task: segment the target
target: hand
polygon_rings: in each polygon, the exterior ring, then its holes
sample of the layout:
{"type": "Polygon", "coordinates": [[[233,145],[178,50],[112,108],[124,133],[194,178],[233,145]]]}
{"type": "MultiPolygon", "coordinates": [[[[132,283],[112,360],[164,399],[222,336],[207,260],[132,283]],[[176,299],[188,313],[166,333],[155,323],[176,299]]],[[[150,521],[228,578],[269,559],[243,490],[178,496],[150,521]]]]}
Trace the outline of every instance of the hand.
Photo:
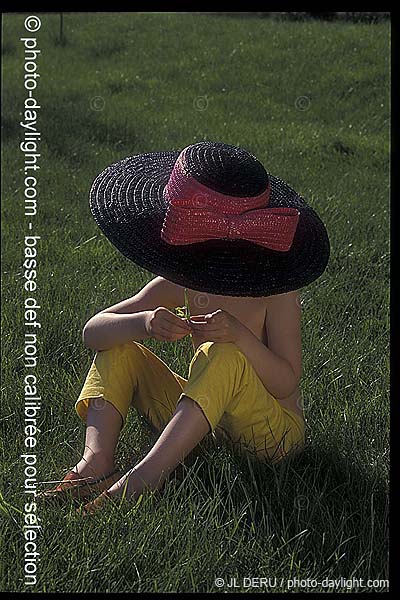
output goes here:
{"type": "Polygon", "coordinates": [[[189,321],[193,334],[198,340],[199,336],[203,341],[230,342],[236,343],[244,331],[245,327],[238,319],[228,312],[219,308],[217,311],[203,315],[192,316],[189,321]]]}
{"type": "Polygon", "coordinates": [[[181,319],[165,307],[159,307],[154,310],[148,311],[145,321],[145,327],[149,336],[161,341],[174,341],[182,338],[191,333],[191,328],[184,319],[181,319]]]}

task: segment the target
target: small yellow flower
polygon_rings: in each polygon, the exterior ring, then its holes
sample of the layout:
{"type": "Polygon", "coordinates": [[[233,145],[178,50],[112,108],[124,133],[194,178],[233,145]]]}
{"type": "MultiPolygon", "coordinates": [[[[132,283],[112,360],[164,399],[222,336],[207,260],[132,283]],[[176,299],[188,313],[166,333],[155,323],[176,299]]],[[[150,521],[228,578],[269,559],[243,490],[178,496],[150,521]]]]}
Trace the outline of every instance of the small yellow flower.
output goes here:
{"type": "Polygon", "coordinates": [[[185,287],[184,293],[185,301],[185,305],[181,307],[176,307],[175,310],[175,314],[179,317],[189,321],[190,318],[190,313],[188,299],[187,294],[187,290],[185,287]]]}
{"type": "Polygon", "coordinates": [[[186,310],[186,306],[181,306],[183,307],[176,307],[175,310],[176,315],[181,318],[187,318],[186,310]]]}

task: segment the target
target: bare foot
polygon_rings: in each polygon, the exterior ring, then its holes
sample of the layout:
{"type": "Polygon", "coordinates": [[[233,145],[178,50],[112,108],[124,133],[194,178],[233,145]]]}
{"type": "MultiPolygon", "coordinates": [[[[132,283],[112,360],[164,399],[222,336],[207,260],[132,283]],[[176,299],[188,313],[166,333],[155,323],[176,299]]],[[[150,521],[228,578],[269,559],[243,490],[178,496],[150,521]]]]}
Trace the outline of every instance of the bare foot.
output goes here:
{"type": "Polygon", "coordinates": [[[71,469],[83,478],[92,478],[96,479],[100,477],[105,476],[115,471],[116,467],[113,459],[108,459],[101,455],[91,454],[88,458],[84,457],[71,469]]]}

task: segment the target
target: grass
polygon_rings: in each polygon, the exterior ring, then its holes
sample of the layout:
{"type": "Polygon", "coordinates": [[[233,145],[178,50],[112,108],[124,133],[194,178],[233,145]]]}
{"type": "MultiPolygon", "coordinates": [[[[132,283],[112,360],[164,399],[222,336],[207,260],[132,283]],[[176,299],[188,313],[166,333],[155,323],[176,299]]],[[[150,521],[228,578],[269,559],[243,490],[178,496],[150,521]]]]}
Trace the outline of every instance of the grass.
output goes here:
{"type": "MultiPolygon", "coordinates": [[[[37,592],[216,592],[215,578],[278,577],[274,592],[285,591],[288,579],[387,579],[389,371],[388,347],[389,307],[389,24],[291,22],[168,13],[65,13],[63,44],[58,41],[59,15],[41,14],[38,99],[40,106],[41,153],[35,234],[42,236],[38,248],[38,311],[42,326],[39,337],[38,391],[42,398],[37,451],[39,480],[57,479],[79,459],[83,446],[84,427],[73,407],[94,354],[83,346],[80,333],[87,319],[101,309],[132,295],[154,276],[121,257],[100,232],[90,214],[87,195],[94,176],[109,164],[134,153],[180,148],[205,138],[243,146],[258,156],[270,172],[287,180],[317,209],[329,231],[333,255],[322,278],[300,291],[303,310],[303,391],[307,429],[307,448],[301,456],[277,467],[251,463],[239,458],[232,449],[204,444],[181,484],[168,483],[164,496],[150,495],[82,523],[72,504],[59,509],[38,507],[41,524],[37,592]]],[[[6,14],[3,21],[2,358],[2,532],[4,556],[1,566],[1,590],[23,591],[23,463],[23,301],[23,244],[27,229],[23,211],[19,116],[23,101],[23,14],[6,14]]],[[[118,464],[128,468],[133,452],[143,455],[153,439],[132,411],[118,447],[118,464]]],[[[178,343],[144,342],[178,373],[185,377],[192,348],[188,337],[178,343]]]]}

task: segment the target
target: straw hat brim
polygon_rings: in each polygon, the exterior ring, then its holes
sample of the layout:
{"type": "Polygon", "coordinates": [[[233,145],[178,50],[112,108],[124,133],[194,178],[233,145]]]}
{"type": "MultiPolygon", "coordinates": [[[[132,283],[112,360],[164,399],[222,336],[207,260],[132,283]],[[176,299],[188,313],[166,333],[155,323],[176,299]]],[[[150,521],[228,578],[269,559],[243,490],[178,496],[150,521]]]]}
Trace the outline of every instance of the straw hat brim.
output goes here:
{"type": "Polygon", "coordinates": [[[217,239],[186,245],[173,245],[162,240],[160,234],[167,206],[163,192],[180,151],[148,153],[125,158],[104,169],[95,179],[90,189],[90,206],[94,219],[104,234],[121,253],[136,264],[155,274],[188,288],[212,294],[258,297],[284,293],[301,288],[318,278],[323,272],[328,262],[330,250],[328,236],[324,225],[314,210],[288,184],[269,174],[271,189],[269,207],[293,207],[299,209],[300,217],[291,249],[286,252],[274,251],[243,239],[217,239]]]}

